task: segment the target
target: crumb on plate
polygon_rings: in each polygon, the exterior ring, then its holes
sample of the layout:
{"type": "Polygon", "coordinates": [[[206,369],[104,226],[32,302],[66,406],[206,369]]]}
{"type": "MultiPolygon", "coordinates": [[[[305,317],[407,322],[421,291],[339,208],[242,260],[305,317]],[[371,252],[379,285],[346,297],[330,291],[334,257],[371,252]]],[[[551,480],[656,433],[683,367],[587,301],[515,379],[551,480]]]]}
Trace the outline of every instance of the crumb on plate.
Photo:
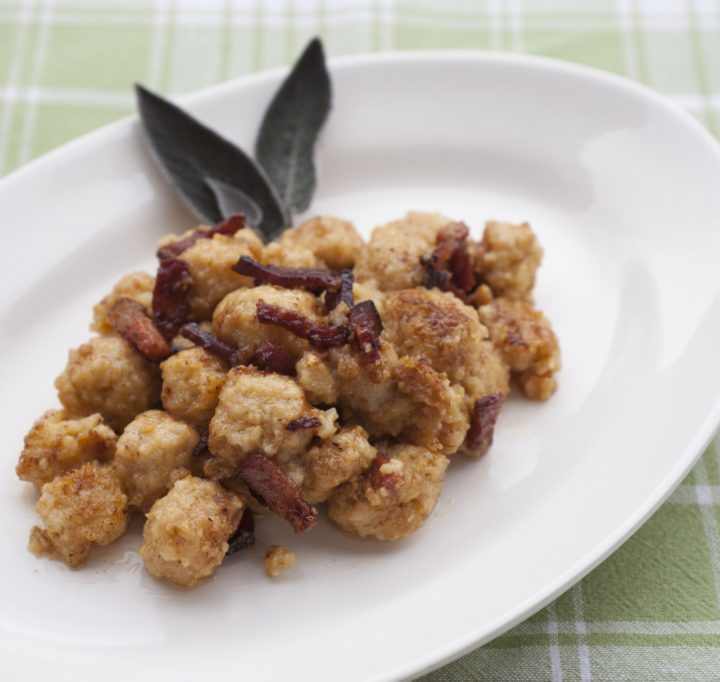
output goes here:
{"type": "Polygon", "coordinates": [[[295,564],[296,555],[281,545],[270,545],[266,550],[264,564],[265,571],[267,576],[274,578],[279,576],[295,564]]]}

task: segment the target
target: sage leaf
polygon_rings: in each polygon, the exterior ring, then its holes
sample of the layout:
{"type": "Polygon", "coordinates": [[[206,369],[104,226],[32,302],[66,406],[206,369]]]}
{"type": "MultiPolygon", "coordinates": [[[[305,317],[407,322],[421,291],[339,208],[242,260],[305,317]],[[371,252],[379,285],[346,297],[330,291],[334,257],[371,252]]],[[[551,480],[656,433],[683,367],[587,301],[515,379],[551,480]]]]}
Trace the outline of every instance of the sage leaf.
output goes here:
{"type": "Polygon", "coordinates": [[[136,84],[138,107],[149,149],[170,183],[187,206],[203,221],[216,223],[228,216],[219,207],[215,192],[204,180],[210,178],[237,189],[256,203],[261,212],[261,220],[255,228],[269,241],[290,225],[290,217],[272,184],[254,161],[238,147],[198,121],[177,106],[141,86],[136,84]]]}
{"type": "MultiPolygon", "coordinates": [[[[221,214],[224,216],[240,213],[244,214],[247,225],[256,230],[262,222],[263,215],[262,211],[256,202],[249,196],[240,190],[214,178],[205,178],[205,182],[214,194],[216,202],[221,214]]],[[[259,236],[265,237],[264,233],[259,236]]]]}
{"type": "Polygon", "coordinates": [[[264,116],[255,146],[255,156],[277,189],[286,206],[301,213],[310,206],[316,183],[314,149],[317,138],[331,108],[331,82],[326,66],[322,43],[316,38],[310,42],[273,98],[264,116]]]}

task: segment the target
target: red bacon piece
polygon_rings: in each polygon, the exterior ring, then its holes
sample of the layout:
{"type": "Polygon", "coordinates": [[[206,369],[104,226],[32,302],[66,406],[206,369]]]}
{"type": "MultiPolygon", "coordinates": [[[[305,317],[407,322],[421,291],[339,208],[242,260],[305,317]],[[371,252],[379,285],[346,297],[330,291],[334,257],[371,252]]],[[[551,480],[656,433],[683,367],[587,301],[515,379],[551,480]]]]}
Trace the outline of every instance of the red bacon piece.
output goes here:
{"type": "Polygon", "coordinates": [[[430,257],[421,258],[421,262],[426,270],[426,279],[425,283],[428,288],[435,288],[453,293],[465,303],[470,303],[468,293],[475,288],[477,283],[470,256],[466,244],[469,233],[467,226],[462,223],[450,223],[437,234],[435,249],[430,257]]]}
{"type": "Polygon", "coordinates": [[[373,301],[367,300],[353,306],[349,314],[349,324],[353,338],[354,344],[367,360],[373,363],[379,361],[381,344],[380,335],[383,329],[383,325],[376,307],[373,301]]]}
{"type": "Polygon", "coordinates": [[[432,265],[431,259],[425,259],[422,262],[426,270],[425,286],[430,289],[435,288],[443,291],[452,293],[466,304],[470,304],[470,296],[452,282],[452,276],[450,272],[446,270],[441,270],[432,265]]]}
{"type": "Polygon", "coordinates": [[[292,356],[280,347],[265,339],[257,348],[251,357],[250,363],[261,369],[291,376],[295,375],[295,361],[292,356]]]}
{"type": "Polygon", "coordinates": [[[452,284],[465,292],[472,290],[476,284],[476,277],[472,267],[470,255],[464,244],[456,248],[451,256],[447,267],[452,274],[451,280],[452,284]]]}
{"type": "Polygon", "coordinates": [[[504,402],[504,395],[499,392],[479,398],[475,403],[470,418],[470,427],[466,435],[465,448],[474,456],[480,457],[492,446],[495,425],[504,402]]]}
{"type": "Polygon", "coordinates": [[[446,268],[456,249],[464,246],[469,235],[469,228],[463,223],[452,222],[447,225],[439,231],[436,237],[436,247],[433,254],[437,261],[437,265],[442,268],[446,268]]]}
{"type": "Polygon", "coordinates": [[[249,454],[239,466],[238,473],[253,493],[263,499],[269,509],[289,522],[296,533],[304,532],[312,528],[318,521],[318,512],[302,498],[299,487],[277,463],[274,459],[268,457],[259,449],[249,454]]]}
{"type": "Polygon", "coordinates": [[[350,330],[347,325],[324,326],[295,311],[269,304],[260,299],[256,305],[258,321],[262,324],[271,324],[279,326],[299,337],[307,340],[317,348],[323,350],[344,345],[348,342],[350,330]]]}
{"type": "Polygon", "coordinates": [[[232,346],[224,342],[211,333],[200,329],[196,323],[187,323],[181,328],[180,334],[197,345],[202,347],[226,361],[231,365],[239,364],[238,350],[232,346]]]}
{"type": "Polygon", "coordinates": [[[392,495],[396,494],[399,486],[402,482],[402,476],[397,473],[392,473],[388,474],[381,472],[381,467],[389,462],[389,458],[384,454],[379,452],[371,464],[365,475],[369,485],[375,490],[385,489],[392,495]]]}
{"type": "Polygon", "coordinates": [[[334,271],[327,269],[292,268],[270,265],[263,265],[248,256],[241,256],[237,263],[233,266],[233,270],[238,273],[253,278],[259,282],[291,289],[303,289],[317,295],[325,291],[335,291],[341,288],[341,277],[334,271]]]}
{"type": "Polygon", "coordinates": [[[157,273],[153,292],[152,305],[155,324],[166,340],[171,341],[185,322],[187,322],[190,313],[189,298],[192,281],[188,264],[184,261],[176,258],[168,258],[160,262],[157,273]]]}
{"type": "Polygon", "coordinates": [[[166,359],[172,353],[168,344],[153,322],[144,306],[135,300],[125,297],[121,297],[114,303],[109,312],[109,319],[115,331],[128,341],[148,360],[158,363],[166,359]]]}
{"type": "Polygon", "coordinates": [[[339,289],[335,291],[328,291],[325,296],[326,309],[328,313],[335,309],[340,302],[344,302],[350,309],[354,304],[354,296],[353,291],[354,275],[351,269],[345,269],[340,272],[341,285],[339,289]]]}

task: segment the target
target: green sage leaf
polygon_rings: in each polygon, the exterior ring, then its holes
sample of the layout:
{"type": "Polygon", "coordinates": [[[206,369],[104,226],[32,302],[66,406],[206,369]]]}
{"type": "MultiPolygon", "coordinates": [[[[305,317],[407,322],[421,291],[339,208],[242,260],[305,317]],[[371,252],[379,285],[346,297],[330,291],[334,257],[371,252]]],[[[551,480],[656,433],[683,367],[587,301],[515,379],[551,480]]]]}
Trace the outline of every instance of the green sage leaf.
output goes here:
{"type": "Polygon", "coordinates": [[[286,206],[291,210],[301,212],[307,209],[312,199],[316,183],[314,156],[315,142],[331,108],[331,82],[326,66],[322,44],[316,37],[308,45],[275,95],[264,116],[255,146],[255,156],[277,189],[286,206]]]}
{"type": "Polygon", "coordinates": [[[137,84],[136,89],[139,112],[150,151],[171,184],[188,207],[202,220],[213,224],[228,216],[220,209],[215,193],[204,179],[211,178],[239,191],[253,200],[261,210],[261,221],[255,228],[269,241],[290,225],[290,216],[274,188],[262,170],[251,158],[235,145],[198,121],[177,106],[137,84]]]}

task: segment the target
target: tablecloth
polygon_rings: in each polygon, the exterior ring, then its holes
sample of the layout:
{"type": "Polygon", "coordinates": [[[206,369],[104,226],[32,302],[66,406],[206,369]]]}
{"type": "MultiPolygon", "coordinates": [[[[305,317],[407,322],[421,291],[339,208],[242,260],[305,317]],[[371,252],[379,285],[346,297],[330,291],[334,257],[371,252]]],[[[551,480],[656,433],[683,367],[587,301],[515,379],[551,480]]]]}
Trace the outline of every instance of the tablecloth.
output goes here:
{"type": "MultiPolygon", "coordinates": [[[[369,51],[458,48],[523,52],[571,60],[624,75],[652,86],[691,112],[715,134],[720,127],[720,2],[711,0],[393,0],[0,0],[0,174],[5,174],[29,160],[85,132],[132,112],[134,80],[168,93],[179,93],[291,61],[309,38],[320,34],[330,56],[369,51]]],[[[643,528],[597,569],[555,602],[503,636],[422,679],[428,682],[452,680],[720,680],[720,441],[716,440],[677,491],[643,528]]]]}

